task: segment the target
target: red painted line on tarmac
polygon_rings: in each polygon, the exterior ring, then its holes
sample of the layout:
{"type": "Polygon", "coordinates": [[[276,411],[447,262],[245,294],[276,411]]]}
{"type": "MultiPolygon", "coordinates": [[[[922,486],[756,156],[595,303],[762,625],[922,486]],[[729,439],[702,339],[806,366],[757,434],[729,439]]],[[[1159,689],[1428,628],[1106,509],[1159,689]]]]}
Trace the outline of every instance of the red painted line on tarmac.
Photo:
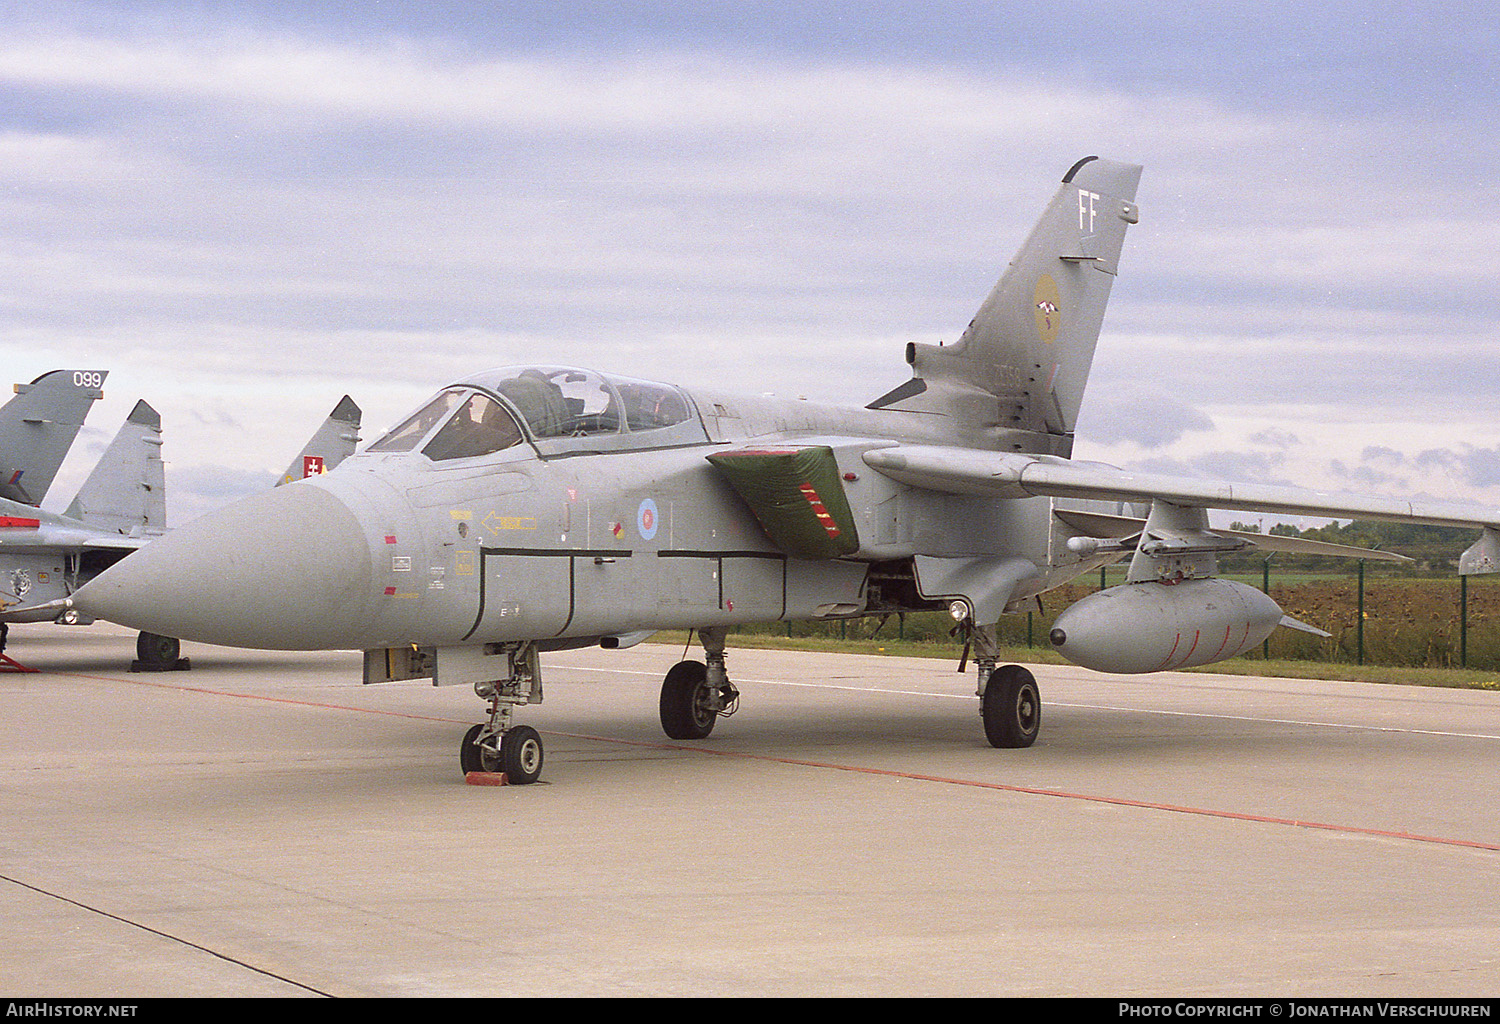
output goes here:
{"type": "Polygon", "coordinates": [[[463,720],[437,716],[431,716],[346,705],[310,701],[306,700],[174,684],[147,679],[123,678],[116,676],[99,676],[62,672],[48,673],[68,678],[128,684],[182,692],[259,701],[330,710],[347,711],[425,721],[455,723],[463,720]]]}
{"type": "MultiPolygon", "coordinates": [[[[684,752],[821,769],[1043,797],[1246,822],[1500,852],[1500,844],[1355,826],[1092,794],[892,770],[677,744],[622,739],[613,737],[539,729],[545,735],[650,749],[684,752]]],[[[271,696],[182,685],[143,679],[123,679],[117,676],[93,676],[74,673],[50,673],[71,678],[138,685],[206,695],[270,702],[318,709],[343,711],[435,722],[463,724],[465,720],[271,696]]]]}
{"type": "Polygon", "coordinates": [[[554,732],[549,734],[581,739],[666,750],[673,750],[902,779],[991,790],[1026,795],[1039,796],[1264,824],[1288,826],[1331,832],[1379,837],[1500,852],[1500,844],[1320,822],[1131,799],[1126,798],[907,772],[861,766],[672,744],[623,740],[599,736],[554,732]]]}

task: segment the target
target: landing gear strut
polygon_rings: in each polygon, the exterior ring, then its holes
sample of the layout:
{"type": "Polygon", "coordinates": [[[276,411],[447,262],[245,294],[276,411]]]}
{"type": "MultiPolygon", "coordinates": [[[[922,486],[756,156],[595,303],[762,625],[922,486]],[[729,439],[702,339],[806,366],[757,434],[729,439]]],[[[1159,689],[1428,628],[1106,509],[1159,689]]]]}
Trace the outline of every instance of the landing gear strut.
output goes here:
{"type": "Polygon", "coordinates": [[[541,773],[544,756],[542,740],[536,730],[528,726],[511,724],[514,707],[542,701],[541,674],[535,643],[506,645],[505,653],[509,674],[506,679],[475,683],[475,693],[491,702],[488,722],[475,725],[464,735],[460,751],[460,766],[466,776],[471,772],[504,773],[509,784],[520,785],[536,782],[541,773]]]}
{"type": "Polygon", "coordinates": [[[725,666],[725,629],[709,628],[698,631],[705,650],[706,664],[694,661],[681,661],[667,673],[661,690],[659,711],[662,727],[669,738],[680,740],[696,740],[706,738],[712,731],[718,717],[732,715],[737,708],[739,693],[729,680],[725,666]]]}

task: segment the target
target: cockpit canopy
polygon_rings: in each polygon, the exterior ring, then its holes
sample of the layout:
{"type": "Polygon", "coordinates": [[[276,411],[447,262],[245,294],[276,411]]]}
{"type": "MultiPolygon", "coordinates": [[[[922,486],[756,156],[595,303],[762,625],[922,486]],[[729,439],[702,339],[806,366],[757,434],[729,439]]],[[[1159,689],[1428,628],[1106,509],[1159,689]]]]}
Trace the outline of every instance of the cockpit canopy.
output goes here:
{"type": "Polygon", "coordinates": [[[391,453],[421,450],[430,460],[443,461],[488,455],[529,440],[543,456],[576,452],[636,450],[699,443],[709,439],[688,396],[677,387],[574,368],[552,367],[511,367],[478,373],[449,387],[374,443],[366,451],[391,453]]]}

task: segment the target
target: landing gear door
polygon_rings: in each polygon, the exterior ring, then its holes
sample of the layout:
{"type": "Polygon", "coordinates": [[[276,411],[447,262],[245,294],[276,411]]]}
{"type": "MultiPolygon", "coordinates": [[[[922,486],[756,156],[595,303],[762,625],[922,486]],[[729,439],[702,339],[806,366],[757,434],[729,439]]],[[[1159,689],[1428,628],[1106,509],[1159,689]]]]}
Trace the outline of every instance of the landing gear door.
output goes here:
{"type": "Polygon", "coordinates": [[[367,684],[432,678],[435,671],[436,653],[434,648],[408,645],[403,647],[368,650],[364,652],[363,682],[367,684]]]}

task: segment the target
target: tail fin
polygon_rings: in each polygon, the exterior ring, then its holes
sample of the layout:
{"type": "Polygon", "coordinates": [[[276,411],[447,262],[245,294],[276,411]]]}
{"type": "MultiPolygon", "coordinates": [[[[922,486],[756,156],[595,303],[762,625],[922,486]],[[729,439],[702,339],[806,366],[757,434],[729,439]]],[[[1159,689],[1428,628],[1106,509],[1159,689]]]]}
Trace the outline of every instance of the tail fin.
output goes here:
{"type": "Polygon", "coordinates": [[[358,433],[363,412],[347,394],[341,400],[279,480],[276,486],[331,471],[354,451],[359,440],[358,433]]]}
{"type": "Polygon", "coordinates": [[[959,341],[950,347],[910,343],[906,354],[915,378],[870,406],[944,412],[981,436],[987,447],[1067,456],[1127,227],[1139,220],[1135,197],[1142,167],[1089,157],[1074,165],[1041,218],[959,341]]]}
{"type": "Polygon", "coordinates": [[[31,383],[14,385],[15,397],[0,410],[0,497],[36,506],[41,504],[94,401],[103,397],[102,386],[109,371],[54,370],[40,376],[31,383]]]}
{"type": "Polygon", "coordinates": [[[159,414],[145,401],[139,401],[94,469],[84,483],[65,514],[97,528],[130,536],[156,535],[164,532],[166,520],[164,468],[161,458],[161,427],[159,414]]]}

